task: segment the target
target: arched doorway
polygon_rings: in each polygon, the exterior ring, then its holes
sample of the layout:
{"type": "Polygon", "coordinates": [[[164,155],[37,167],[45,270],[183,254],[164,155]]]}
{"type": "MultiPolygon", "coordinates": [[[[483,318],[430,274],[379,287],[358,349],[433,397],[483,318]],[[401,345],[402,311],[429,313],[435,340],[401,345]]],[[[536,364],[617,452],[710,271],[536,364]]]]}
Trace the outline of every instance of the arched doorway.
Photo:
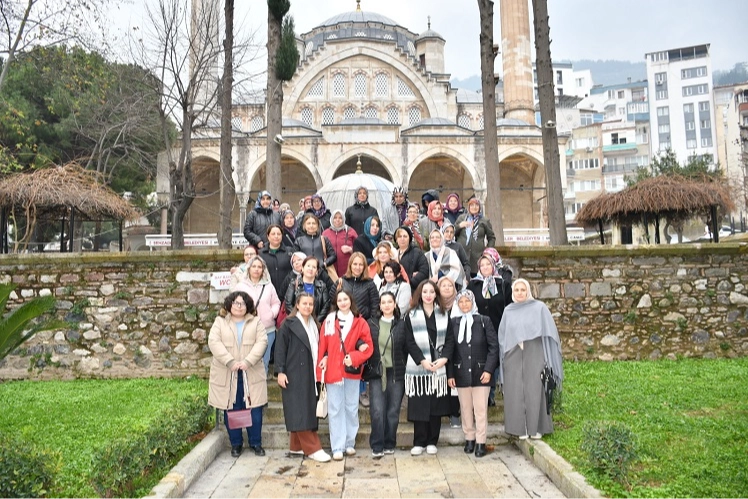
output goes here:
{"type": "MultiPolygon", "coordinates": [[[[214,159],[205,157],[198,157],[193,159],[192,167],[195,186],[195,197],[184,220],[184,233],[215,233],[218,229],[220,206],[220,163],[214,159]]],[[[236,204],[232,211],[232,228],[236,231],[239,224],[239,208],[236,204]]]]}
{"type": "MultiPolygon", "coordinates": [[[[313,175],[305,165],[296,159],[286,156],[282,156],[281,161],[281,171],[282,193],[270,193],[276,198],[291,205],[292,210],[297,210],[299,199],[315,193],[318,189],[313,175]]],[[[248,210],[253,208],[258,193],[265,189],[266,183],[266,166],[264,163],[257,171],[252,180],[248,210]]]]}
{"type": "Polygon", "coordinates": [[[445,201],[448,194],[452,192],[457,192],[463,201],[473,195],[475,191],[470,174],[459,161],[446,155],[434,155],[421,162],[416,168],[410,178],[408,186],[408,192],[410,201],[420,204],[421,197],[428,189],[435,189],[440,192],[440,200],[445,201]]]}
{"type": "Polygon", "coordinates": [[[544,174],[543,167],[527,156],[520,154],[515,154],[503,160],[499,165],[501,174],[500,182],[501,188],[502,220],[504,228],[536,228],[547,227],[546,205],[546,191],[543,180],[544,174]]]}
{"type": "MultiPolygon", "coordinates": [[[[391,182],[393,181],[387,169],[377,160],[369,156],[362,154],[360,157],[362,172],[379,176],[391,182]]],[[[333,175],[333,178],[337,178],[343,175],[355,173],[357,168],[357,164],[360,156],[356,155],[343,162],[333,175]]]]}

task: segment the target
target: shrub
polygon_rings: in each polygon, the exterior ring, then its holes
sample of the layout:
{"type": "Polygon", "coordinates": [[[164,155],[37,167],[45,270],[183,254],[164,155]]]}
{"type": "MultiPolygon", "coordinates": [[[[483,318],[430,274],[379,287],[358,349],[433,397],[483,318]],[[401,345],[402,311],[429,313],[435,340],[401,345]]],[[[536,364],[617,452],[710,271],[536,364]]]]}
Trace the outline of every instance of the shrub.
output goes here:
{"type": "Polygon", "coordinates": [[[620,483],[628,484],[628,467],[637,457],[635,437],[632,431],[624,424],[616,422],[593,422],[586,425],[583,432],[582,450],[587,454],[591,464],[596,468],[620,483]]]}
{"type": "Polygon", "coordinates": [[[59,467],[59,459],[57,455],[49,450],[43,449],[27,441],[5,435],[0,435],[0,497],[44,497],[49,491],[59,467]]]}
{"type": "Polygon", "coordinates": [[[132,497],[142,479],[152,471],[168,465],[173,457],[180,455],[189,445],[188,438],[206,428],[212,411],[206,403],[205,397],[202,395],[184,399],[162,415],[155,426],[141,429],[135,429],[127,436],[114,441],[106,448],[98,452],[93,458],[92,486],[104,497],[132,497]]]}

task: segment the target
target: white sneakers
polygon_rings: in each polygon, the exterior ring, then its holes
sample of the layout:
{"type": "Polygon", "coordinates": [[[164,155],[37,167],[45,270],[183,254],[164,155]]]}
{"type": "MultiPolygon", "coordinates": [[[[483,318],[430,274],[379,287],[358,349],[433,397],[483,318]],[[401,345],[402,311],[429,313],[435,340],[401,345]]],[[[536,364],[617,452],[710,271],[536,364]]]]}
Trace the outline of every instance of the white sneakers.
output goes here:
{"type": "Polygon", "coordinates": [[[542,434],[538,433],[536,433],[536,434],[529,437],[532,439],[537,440],[542,439],[542,434]]]}
{"type": "Polygon", "coordinates": [[[348,447],[347,449],[346,447],[345,454],[348,456],[352,456],[356,454],[356,450],[354,448],[350,447],[348,447]]]}
{"type": "Polygon", "coordinates": [[[378,459],[383,457],[385,453],[382,451],[383,452],[372,451],[372,458],[377,459],[378,459]]]}
{"type": "Polygon", "coordinates": [[[432,455],[433,455],[437,454],[438,450],[436,446],[434,445],[428,445],[426,448],[426,450],[427,454],[432,455]]]}
{"type": "Polygon", "coordinates": [[[528,439],[528,435],[522,435],[518,437],[520,441],[521,440],[525,440],[528,439]]]}
{"type": "Polygon", "coordinates": [[[300,456],[304,456],[304,451],[302,450],[295,451],[293,450],[289,450],[288,454],[292,457],[300,456]]]}
{"type": "Polygon", "coordinates": [[[325,451],[320,449],[309,456],[309,458],[315,461],[323,463],[328,462],[332,459],[331,458],[330,455],[325,452],[325,451]]]}
{"type": "Polygon", "coordinates": [[[342,461],[344,456],[343,452],[334,452],[332,458],[333,460],[338,461],[342,461]]]}
{"type": "Polygon", "coordinates": [[[391,455],[395,454],[395,449],[384,449],[384,454],[387,455],[391,455]]]}
{"type": "Polygon", "coordinates": [[[411,450],[411,455],[413,456],[417,456],[421,455],[424,451],[424,448],[420,446],[414,446],[411,450]]]}

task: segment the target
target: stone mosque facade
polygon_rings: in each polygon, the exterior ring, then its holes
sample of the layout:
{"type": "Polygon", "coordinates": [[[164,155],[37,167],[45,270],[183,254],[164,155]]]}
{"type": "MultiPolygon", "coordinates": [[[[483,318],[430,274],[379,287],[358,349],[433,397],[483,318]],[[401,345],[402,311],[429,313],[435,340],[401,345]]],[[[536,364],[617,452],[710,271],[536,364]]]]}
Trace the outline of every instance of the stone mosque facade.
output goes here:
{"type": "MultiPolygon", "coordinates": [[[[445,38],[430,28],[419,34],[382,15],[358,9],[332,17],[297,39],[301,60],[294,78],[284,84],[282,166],[282,192],[272,194],[296,209],[299,198],[312,194],[335,177],[354,172],[360,157],[364,172],[378,175],[406,188],[411,201],[418,202],[426,189],[439,189],[443,201],[449,192],[458,192],[464,200],[473,195],[485,201],[487,195],[483,132],[483,110],[481,93],[451,87],[444,57],[445,38]]],[[[524,62],[505,69],[497,89],[496,110],[503,221],[505,229],[547,228],[542,139],[531,108],[522,110],[522,99],[533,86],[529,52],[524,62]],[[525,89],[516,96],[508,95],[519,87],[525,89]]],[[[237,196],[231,223],[238,233],[257,193],[265,188],[266,111],[264,102],[236,104],[232,112],[234,178],[237,196]]],[[[185,233],[211,233],[217,231],[219,207],[219,128],[192,139],[197,196],[185,221],[185,233]]],[[[520,29],[527,40],[513,35],[516,28],[502,24],[503,46],[515,42],[529,51],[529,18],[525,17],[520,29]]],[[[502,0],[503,16],[514,2],[527,12],[527,0],[502,0]]],[[[159,192],[166,192],[168,177],[161,171],[159,192]]]]}

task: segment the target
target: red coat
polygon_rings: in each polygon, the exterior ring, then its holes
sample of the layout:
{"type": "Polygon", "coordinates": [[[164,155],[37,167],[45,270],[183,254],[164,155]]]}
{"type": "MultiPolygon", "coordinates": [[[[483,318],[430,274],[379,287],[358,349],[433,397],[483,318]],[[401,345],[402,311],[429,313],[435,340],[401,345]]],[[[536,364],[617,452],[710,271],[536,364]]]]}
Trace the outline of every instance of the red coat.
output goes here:
{"type": "Polygon", "coordinates": [[[331,228],[325,229],[322,234],[327,237],[334,248],[337,256],[337,261],[333,264],[339,276],[343,276],[346,272],[351,253],[343,253],[342,246],[345,245],[353,247],[353,244],[358,235],[354,229],[347,227],[345,230],[335,231],[331,228]]]}
{"type": "MultiPolygon", "coordinates": [[[[327,320],[325,320],[320,331],[319,358],[327,355],[327,368],[324,382],[329,383],[341,382],[343,378],[350,379],[361,379],[361,375],[351,374],[344,371],[343,360],[345,356],[341,347],[338,325],[335,331],[326,333],[327,320]]],[[[344,341],[346,351],[351,357],[354,366],[360,366],[372,356],[374,350],[369,326],[365,319],[359,316],[354,318],[353,324],[344,341]],[[357,351],[356,344],[360,338],[369,346],[364,352],[357,351]]],[[[321,375],[321,370],[317,367],[318,380],[321,375]]]]}

